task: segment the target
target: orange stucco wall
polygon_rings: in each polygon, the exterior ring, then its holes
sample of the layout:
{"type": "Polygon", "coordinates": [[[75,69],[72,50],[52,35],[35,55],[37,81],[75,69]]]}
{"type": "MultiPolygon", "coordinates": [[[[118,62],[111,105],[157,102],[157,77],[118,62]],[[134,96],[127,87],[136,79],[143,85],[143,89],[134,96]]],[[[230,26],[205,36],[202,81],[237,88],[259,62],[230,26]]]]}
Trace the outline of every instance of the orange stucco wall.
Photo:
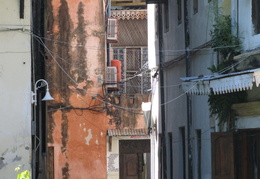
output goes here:
{"type": "Polygon", "coordinates": [[[105,55],[105,26],[104,7],[103,0],[48,0],[46,14],[46,43],[49,50],[46,51],[46,78],[49,83],[50,91],[56,100],[48,103],[47,140],[48,146],[54,147],[53,163],[46,163],[50,166],[48,173],[50,177],[54,173],[54,179],[68,178],[77,179],[106,179],[106,131],[108,123],[108,118],[106,117],[104,100],[103,96],[102,79],[104,79],[105,67],[106,62],[105,55]]]}

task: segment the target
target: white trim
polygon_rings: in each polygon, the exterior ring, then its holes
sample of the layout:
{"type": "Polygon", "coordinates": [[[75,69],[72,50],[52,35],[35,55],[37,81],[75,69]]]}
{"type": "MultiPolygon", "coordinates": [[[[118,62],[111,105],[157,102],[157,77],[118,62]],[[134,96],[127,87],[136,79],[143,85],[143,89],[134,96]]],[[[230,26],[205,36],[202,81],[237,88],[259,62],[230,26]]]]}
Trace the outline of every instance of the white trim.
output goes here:
{"type": "Polygon", "coordinates": [[[191,77],[181,78],[182,81],[183,79],[182,86],[184,93],[199,95],[206,95],[210,94],[211,89],[212,90],[214,94],[222,94],[235,92],[239,91],[250,90],[252,89],[254,84],[258,87],[260,83],[260,70],[259,68],[257,69],[240,72],[233,73],[222,75],[199,77],[191,77]]]}

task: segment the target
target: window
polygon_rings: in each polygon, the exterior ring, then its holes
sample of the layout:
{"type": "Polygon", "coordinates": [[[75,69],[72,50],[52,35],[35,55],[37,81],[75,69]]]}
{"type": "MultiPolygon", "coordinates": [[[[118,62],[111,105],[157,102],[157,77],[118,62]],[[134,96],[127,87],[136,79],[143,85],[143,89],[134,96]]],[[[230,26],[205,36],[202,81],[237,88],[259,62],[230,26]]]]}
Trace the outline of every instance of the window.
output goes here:
{"type": "Polygon", "coordinates": [[[182,6],[181,2],[182,4],[181,0],[177,0],[177,4],[178,10],[177,9],[178,15],[178,24],[181,24],[182,22],[182,6]]]}
{"type": "Polygon", "coordinates": [[[197,131],[196,129],[197,139],[197,173],[198,179],[201,179],[201,131],[199,128],[197,131]]]}
{"type": "Polygon", "coordinates": [[[132,48],[130,47],[128,48],[113,48],[113,59],[116,59],[121,61],[121,67],[122,67],[121,71],[122,81],[125,83],[121,83],[120,86],[119,93],[121,94],[126,93],[130,95],[133,95],[138,93],[141,94],[148,94],[151,87],[150,80],[150,73],[148,65],[148,57],[147,50],[149,50],[145,47],[136,48],[136,47],[132,48]]]}
{"type": "Polygon", "coordinates": [[[181,161],[179,166],[181,167],[180,170],[180,171],[183,171],[179,173],[182,173],[182,177],[179,178],[186,178],[186,148],[185,133],[185,127],[181,127],[179,128],[180,136],[180,155],[179,155],[181,158],[180,157],[181,161]]]}
{"type": "Polygon", "coordinates": [[[116,43],[118,39],[117,40],[118,36],[118,26],[117,22],[118,23],[116,18],[108,18],[107,33],[107,39],[108,43],[116,43]]]}
{"type": "Polygon", "coordinates": [[[194,14],[198,13],[198,0],[193,0],[193,8],[194,14]]]}
{"type": "Polygon", "coordinates": [[[172,137],[172,133],[168,133],[168,152],[169,156],[168,159],[169,157],[169,162],[167,168],[169,170],[168,174],[170,179],[174,178],[173,177],[173,172],[172,174],[173,170],[173,149],[172,145],[173,145],[172,137]]]}
{"type": "Polygon", "coordinates": [[[165,28],[165,32],[168,32],[169,30],[169,9],[168,0],[165,0],[164,7],[164,20],[165,28]]]}
{"type": "Polygon", "coordinates": [[[260,14],[259,16],[260,10],[260,1],[258,0],[252,0],[252,21],[254,28],[254,32],[255,34],[259,34],[260,32],[260,14]]]}

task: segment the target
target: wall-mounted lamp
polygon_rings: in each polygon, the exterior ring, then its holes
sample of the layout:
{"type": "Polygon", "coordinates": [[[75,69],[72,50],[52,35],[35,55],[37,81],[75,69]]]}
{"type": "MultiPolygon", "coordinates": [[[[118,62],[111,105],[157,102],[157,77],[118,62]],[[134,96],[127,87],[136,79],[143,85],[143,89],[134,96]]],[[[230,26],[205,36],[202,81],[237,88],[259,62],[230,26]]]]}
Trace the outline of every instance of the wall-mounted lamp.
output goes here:
{"type": "Polygon", "coordinates": [[[40,80],[36,81],[34,88],[34,91],[32,91],[32,105],[34,102],[35,107],[37,104],[37,90],[42,87],[46,86],[46,93],[44,97],[43,99],[42,97],[42,101],[54,100],[54,98],[50,95],[47,81],[43,79],[38,79],[40,80]],[[40,81],[42,83],[38,86],[37,86],[40,81]]]}

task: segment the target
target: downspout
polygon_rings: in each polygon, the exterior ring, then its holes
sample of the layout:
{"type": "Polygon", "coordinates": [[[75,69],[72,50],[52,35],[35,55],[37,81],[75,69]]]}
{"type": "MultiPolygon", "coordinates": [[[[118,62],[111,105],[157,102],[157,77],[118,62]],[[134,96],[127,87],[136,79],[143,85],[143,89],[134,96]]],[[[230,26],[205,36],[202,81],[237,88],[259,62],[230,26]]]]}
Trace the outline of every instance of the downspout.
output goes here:
{"type": "MultiPolygon", "coordinates": [[[[193,179],[193,168],[192,161],[193,163],[192,150],[192,142],[191,144],[192,135],[191,131],[192,125],[192,100],[190,95],[188,93],[187,95],[187,133],[188,141],[187,139],[188,149],[188,177],[189,179],[193,179]]],[[[189,26],[188,7],[188,0],[184,0],[184,23],[185,47],[185,51],[186,69],[186,75],[187,77],[191,76],[190,57],[189,45],[190,45],[189,26]]]]}
{"type": "Polygon", "coordinates": [[[159,64],[160,86],[160,98],[161,104],[160,102],[161,110],[161,118],[162,136],[162,149],[160,150],[161,152],[161,169],[160,176],[161,174],[161,179],[163,179],[167,178],[166,157],[166,135],[165,128],[166,124],[165,113],[165,105],[163,105],[165,102],[164,85],[164,81],[163,62],[164,62],[163,57],[163,52],[162,54],[163,46],[163,33],[162,14],[162,6],[159,2],[158,7],[158,15],[157,13],[158,21],[158,34],[159,52],[159,64]]]}

